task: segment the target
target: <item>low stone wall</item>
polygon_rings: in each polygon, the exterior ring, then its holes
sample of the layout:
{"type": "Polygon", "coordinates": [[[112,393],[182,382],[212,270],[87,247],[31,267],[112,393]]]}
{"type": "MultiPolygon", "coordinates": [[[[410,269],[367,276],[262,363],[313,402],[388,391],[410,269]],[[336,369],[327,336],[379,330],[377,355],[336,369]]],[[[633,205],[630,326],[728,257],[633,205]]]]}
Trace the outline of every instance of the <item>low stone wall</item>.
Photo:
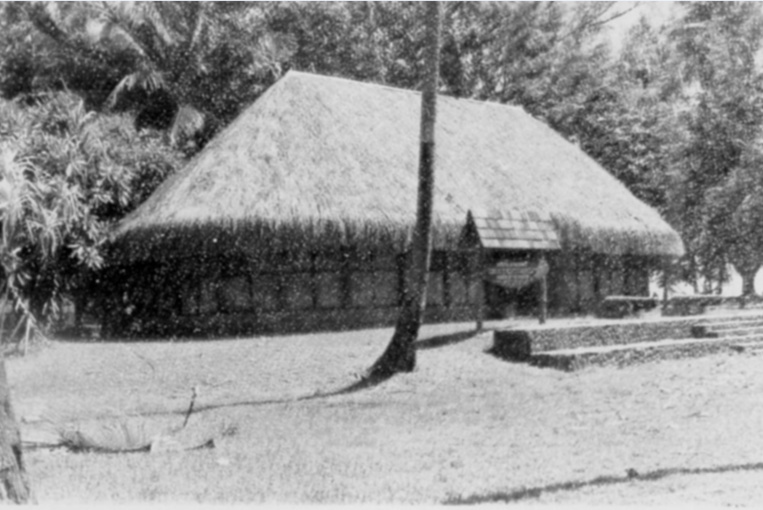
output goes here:
{"type": "Polygon", "coordinates": [[[692,337],[692,326],[706,322],[708,317],[694,317],[655,320],[605,321],[583,325],[571,325],[563,327],[549,325],[520,329],[495,330],[493,351],[496,355],[515,360],[527,360],[534,353],[550,350],[565,349],[588,346],[619,345],[638,342],[685,338],[692,337]]]}
{"type": "Polygon", "coordinates": [[[634,349],[622,349],[605,353],[597,352],[591,352],[572,355],[555,355],[551,352],[532,356],[530,363],[535,366],[560,369],[566,371],[575,371],[592,364],[599,366],[615,366],[619,368],[636,364],[648,363],[668,359],[695,358],[721,352],[733,352],[733,346],[727,342],[698,342],[687,344],[678,344],[669,346],[649,347],[634,349]]]}

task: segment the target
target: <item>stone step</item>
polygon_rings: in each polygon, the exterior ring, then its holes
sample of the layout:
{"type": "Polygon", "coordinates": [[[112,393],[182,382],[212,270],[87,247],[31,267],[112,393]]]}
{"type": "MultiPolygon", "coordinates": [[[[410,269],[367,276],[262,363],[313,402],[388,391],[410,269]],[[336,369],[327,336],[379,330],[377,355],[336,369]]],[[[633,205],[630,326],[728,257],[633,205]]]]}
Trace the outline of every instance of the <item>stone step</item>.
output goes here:
{"type": "Polygon", "coordinates": [[[685,357],[696,357],[721,352],[731,352],[751,349],[751,347],[738,347],[759,344],[763,350],[763,335],[741,335],[715,338],[692,338],[674,339],[646,342],[555,350],[533,353],[528,361],[535,366],[556,368],[568,371],[574,371],[590,365],[611,365],[622,366],[664,359],[675,359],[685,357]]]}
{"type": "Polygon", "coordinates": [[[738,336],[747,335],[755,335],[753,334],[763,335],[763,326],[758,327],[751,327],[731,328],[721,329],[711,328],[709,332],[717,334],[718,337],[738,336]]]}
{"type": "Polygon", "coordinates": [[[715,315],[709,314],[703,317],[705,319],[710,322],[754,322],[763,320],[763,313],[757,311],[753,313],[741,313],[733,315],[715,315]]]}
{"type": "Polygon", "coordinates": [[[755,352],[763,350],[763,342],[759,341],[753,341],[749,342],[735,343],[730,344],[730,348],[735,351],[740,352],[755,352]]]}
{"type": "Polygon", "coordinates": [[[706,324],[696,324],[690,327],[690,333],[692,337],[699,338],[716,337],[734,335],[757,334],[763,334],[763,323],[747,323],[725,322],[726,323],[706,324]]]}
{"type": "Polygon", "coordinates": [[[741,334],[723,335],[713,339],[732,342],[756,342],[760,341],[763,342],[763,333],[757,332],[759,333],[741,334]]]}
{"type": "Polygon", "coordinates": [[[721,330],[748,327],[763,327],[763,319],[756,319],[754,320],[721,321],[713,321],[703,322],[697,325],[704,326],[716,330],[721,330]]]}

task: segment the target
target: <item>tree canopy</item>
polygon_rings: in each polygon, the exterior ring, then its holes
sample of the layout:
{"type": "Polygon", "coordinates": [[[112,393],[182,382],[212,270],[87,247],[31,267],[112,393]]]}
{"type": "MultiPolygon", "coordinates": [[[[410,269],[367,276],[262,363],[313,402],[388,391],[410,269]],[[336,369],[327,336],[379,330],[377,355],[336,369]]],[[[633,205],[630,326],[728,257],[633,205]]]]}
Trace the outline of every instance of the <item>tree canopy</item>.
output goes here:
{"type": "Polygon", "coordinates": [[[0,91],[6,97],[53,89],[74,91],[84,98],[88,108],[136,112],[136,128],[150,127],[169,130],[173,142],[181,147],[190,144],[191,151],[203,144],[220,122],[227,123],[237,114],[242,104],[249,103],[280,75],[282,62],[291,54],[290,40],[263,29],[265,4],[226,2],[27,2],[4,4],[7,29],[4,36],[7,53],[1,73],[4,77],[0,91]]]}

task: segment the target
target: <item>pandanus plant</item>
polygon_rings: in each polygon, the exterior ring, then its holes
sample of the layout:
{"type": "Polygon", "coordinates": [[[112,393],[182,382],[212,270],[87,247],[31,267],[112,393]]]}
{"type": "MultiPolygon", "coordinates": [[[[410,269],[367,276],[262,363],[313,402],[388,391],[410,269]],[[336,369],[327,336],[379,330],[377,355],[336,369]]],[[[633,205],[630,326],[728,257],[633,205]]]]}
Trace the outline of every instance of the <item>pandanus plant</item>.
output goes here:
{"type": "Polygon", "coordinates": [[[85,275],[103,266],[103,248],[110,226],[146,197],[180,162],[179,155],[162,144],[160,140],[138,136],[127,117],[106,116],[86,111],[81,100],[69,94],[56,94],[36,106],[23,106],[16,103],[0,103],[0,192],[0,265],[5,309],[4,320],[11,319],[5,330],[13,340],[24,340],[24,347],[33,335],[48,326],[57,316],[64,296],[75,294],[85,275]]]}

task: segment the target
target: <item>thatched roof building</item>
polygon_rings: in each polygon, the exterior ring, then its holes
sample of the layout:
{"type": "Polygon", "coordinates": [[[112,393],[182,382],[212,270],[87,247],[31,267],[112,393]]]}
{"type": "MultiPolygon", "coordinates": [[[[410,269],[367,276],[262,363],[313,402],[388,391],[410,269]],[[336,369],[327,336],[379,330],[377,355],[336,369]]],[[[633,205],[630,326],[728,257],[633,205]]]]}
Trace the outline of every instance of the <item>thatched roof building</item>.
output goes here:
{"type": "MultiPolygon", "coordinates": [[[[150,198],[115,227],[111,261],[98,300],[104,324],[112,334],[177,334],[330,329],[394,323],[406,286],[409,258],[406,253],[415,221],[419,141],[420,94],[416,92],[291,71],[221,133],[184,168],[164,182],[150,198]]],[[[559,314],[588,312],[607,295],[648,293],[648,269],[662,258],[683,254],[681,237],[651,208],[637,199],[615,178],[575,146],[518,107],[443,97],[438,102],[434,205],[434,248],[427,290],[426,321],[463,320],[483,314],[502,316],[535,308],[545,309],[547,287],[550,312],[559,314]]]]}
{"type": "MultiPolygon", "coordinates": [[[[131,260],[162,258],[169,255],[238,247],[247,250],[263,249],[263,243],[298,242],[301,247],[320,241],[344,244],[362,240],[407,242],[414,224],[416,203],[420,98],[419,92],[291,71],[235,120],[183,169],[168,179],[146,202],[121,222],[114,232],[123,256],[131,260]]],[[[563,248],[585,248],[597,253],[678,256],[684,252],[681,238],[653,209],[633,196],[620,182],[579,149],[519,107],[440,96],[438,104],[434,214],[435,247],[454,246],[470,210],[533,210],[551,217],[563,248]]]]}

